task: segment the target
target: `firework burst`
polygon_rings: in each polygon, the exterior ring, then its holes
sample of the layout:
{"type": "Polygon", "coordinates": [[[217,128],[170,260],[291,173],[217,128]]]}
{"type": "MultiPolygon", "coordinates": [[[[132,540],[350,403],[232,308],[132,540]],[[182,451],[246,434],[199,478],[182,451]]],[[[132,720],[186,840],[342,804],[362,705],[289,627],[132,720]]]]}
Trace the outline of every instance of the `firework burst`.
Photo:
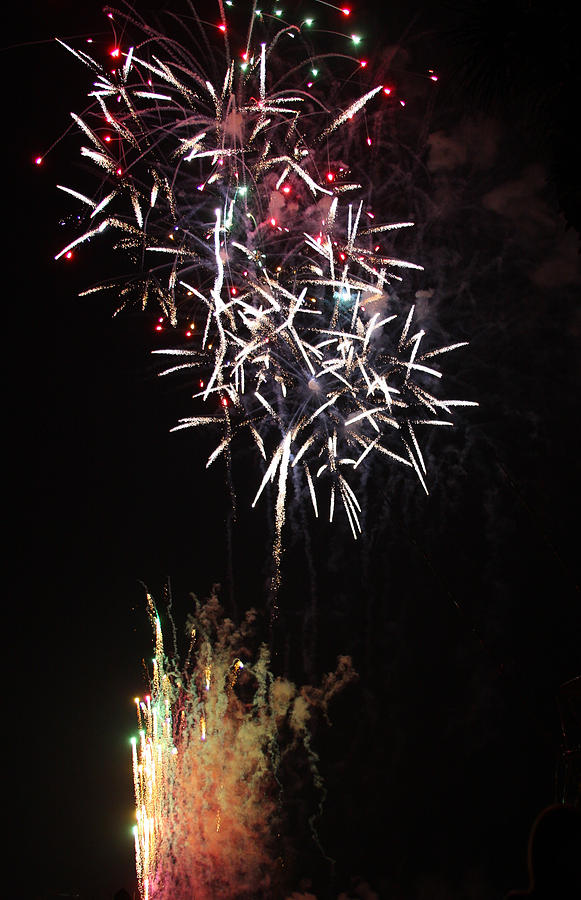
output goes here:
{"type": "Polygon", "coordinates": [[[390,90],[379,84],[356,90],[366,63],[344,52],[314,55],[304,34],[312,22],[282,23],[280,10],[268,16],[253,6],[244,32],[235,32],[221,3],[218,22],[202,27],[196,40],[178,42],[137,20],[136,14],[108,13],[140,37],[131,45],[111,50],[114,65],[102,66],[84,51],[66,47],[95,74],[89,111],[73,119],[88,141],[80,152],[100,174],[99,187],[91,196],[60,185],[86,208],[86,227],[55,258],[69,255],[79,246],[108,231],[133,262],[133,274],[124,280],[102,284],[91,291],[114,287],[123,305],[159,303],[159,330],[169,323],[193,345],[158,351],[178,358],[163,374],[185,370],[195,385],[196,414],[181,419],[175,430],[204,426],[215,429],[220,437],[206,464],[230,455],[241,432],[249,436],[265,466],[254,504],[269,483],[275,483],[274,589],[278,588],[289,475],[296,472],[317,516],[323,503],[331,522],[340,503],[355,537],[360,533],[361,502],[356,493],[357,471],[372,454],[413,470],[427,492],[420,436],[425,426],[451,426],[453,407],[471,402],[440,398],[438,358],[464,343],[435,348],[413,324],[413,306],[402,315],[393,288],[420,265],[398,257],[392,248],[396,233],[413,225],[410,221],[376,225],[367,185],[353,182],[342,154],[368,105],[385,102],[390,90]],[[221,33],[222,50],[215,50],[211,31],[221,33]]]}

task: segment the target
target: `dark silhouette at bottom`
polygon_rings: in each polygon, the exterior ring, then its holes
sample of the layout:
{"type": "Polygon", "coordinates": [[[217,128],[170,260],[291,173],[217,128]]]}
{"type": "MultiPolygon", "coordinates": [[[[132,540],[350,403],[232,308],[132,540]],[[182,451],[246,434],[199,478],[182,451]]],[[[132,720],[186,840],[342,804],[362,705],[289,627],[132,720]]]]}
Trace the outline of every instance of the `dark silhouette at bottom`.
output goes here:
{"type": "Polygon", "coordinates": [[[528,853],[529,887],[525,890],[510,891],[505,900],[516,900],[516,898],[534,898],[538,900],[581,900],[581,811],[570,805],[558,804],[547,807],[539,814],[532,827],[529,838],[528,853]]]}

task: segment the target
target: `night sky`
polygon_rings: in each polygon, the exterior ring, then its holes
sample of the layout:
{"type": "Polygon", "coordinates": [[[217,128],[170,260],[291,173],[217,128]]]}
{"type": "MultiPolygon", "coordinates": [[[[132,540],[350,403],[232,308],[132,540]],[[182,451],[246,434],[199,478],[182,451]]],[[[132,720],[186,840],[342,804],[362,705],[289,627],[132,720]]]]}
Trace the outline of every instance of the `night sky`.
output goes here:
{"type": "MultiPolygon", "coordinates": [[[[579,445],[581,210],[575,131],[580,86],[571,43],[576,23],[533,2],[400,3],[384,15],[371,3],[352,4],[374,68],[391,58],[397,83],[409,99],[409,126],[399,125],[402,142],[416,140],[418,151],[394,160],[394,207],[381,212],[385,222],[407,210],[419,224],[411,249],[427,269],[416,286],[434,293],[417,304],[420,320],[445,339],[471,341],[446,364],[449,394],[480,401],[479,409],[459,411],[458,426],[427,441],[429,498],[410,474],[388,466],[370,467],[365,488],[364,538],[355,544],[346,527],[309,521],[310,571],[300,514],[290,515],[278,622],[272,636],[274,669],[302,684],[334,668],[337,654],[350,654],[360,678],[333,702],[330,728],[319,724],[314,740],[329,793],[318,833],[335,871],[311,847],[300,870],[318,897],[335,897],[359,875],[383,898],[495,898],[524,883],[527,830],[540,809],[554,799],[562,739],[557,698],[560,685],[581,674],[578,510],[581,498],[579,445]],[[441,75],[434,95],[415,74],[431,67],[441,75]],[[316,606],[317,636],[313,639],[306,615],[316,606]]],[[[163,603],[164,586],[170,577],[178,629],[191,608],[190,592],[205,598],[217,582],[227,614],[265,607],[271,533],[268,503],[248,509],[259,474],[243,448],[233,460],[239,515],[233,524],[223,468],[204,469],[212,437],[168,430],[189,408],[185,383],[157,378],[155,312],[129,311],[113,320],[114,297],[77,295],[111,266],[110,253],[95,242],[68,264],[52,259],[71,234],[58,223],[72,208],[53,186],[76,181],[77,146],[63,141],[38,168],[32,162],[68,128],[70,110],[81,112],[89,75],[50,39],[108,33],[99,4],[52,0],[14,8],[18,23],[2,33],[4,160],[3,166],[5,402],[6,577],[5,812],[9,841],[0,894],[1,898],[110,898],[118,888],[134,889],[133,808],[129,737],[136,732],[133,698],[146,690],[142,660],[152,655],[143,584],[163,603]]]]}

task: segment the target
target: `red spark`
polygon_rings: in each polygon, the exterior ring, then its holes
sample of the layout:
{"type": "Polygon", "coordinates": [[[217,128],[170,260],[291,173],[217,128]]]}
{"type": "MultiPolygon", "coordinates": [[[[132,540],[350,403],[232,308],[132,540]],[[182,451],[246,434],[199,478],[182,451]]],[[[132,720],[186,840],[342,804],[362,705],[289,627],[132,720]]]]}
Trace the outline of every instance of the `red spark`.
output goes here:
{"type": "Polygon", "coordinates": [[[37,156],[34,161],[36,165],[41,165],[43,161],[43,159],[41,156],[37,156]]]}
{"type": "Polygon", "coordinates": [[[110,53],[111,57],[116,58],[120,57],[121,53],[120,49],[119,47],[115,47],[114,49],[110,51],[110,53]]]}

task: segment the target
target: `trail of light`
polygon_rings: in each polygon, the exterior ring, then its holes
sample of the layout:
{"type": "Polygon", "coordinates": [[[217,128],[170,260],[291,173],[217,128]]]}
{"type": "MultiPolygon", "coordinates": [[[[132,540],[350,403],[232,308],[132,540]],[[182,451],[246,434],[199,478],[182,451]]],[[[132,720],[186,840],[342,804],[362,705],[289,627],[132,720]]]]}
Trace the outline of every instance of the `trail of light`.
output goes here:
{"type": "Polygon", "coordinates": [[[370,91],[353,103],[342,113],[320,134],[320,140],[327,136],[333,131],[338,128],[349,120],[366,105],[369,100],[383,90],[383,85],[379,85],[370,91]]]}
{"type": "Polygon", "coordinates": [[[96,203],[92,200],[79,192],[61,185],[57,185],[57,188],[69,194],[94,209],[96,207],[96,203]]]}

